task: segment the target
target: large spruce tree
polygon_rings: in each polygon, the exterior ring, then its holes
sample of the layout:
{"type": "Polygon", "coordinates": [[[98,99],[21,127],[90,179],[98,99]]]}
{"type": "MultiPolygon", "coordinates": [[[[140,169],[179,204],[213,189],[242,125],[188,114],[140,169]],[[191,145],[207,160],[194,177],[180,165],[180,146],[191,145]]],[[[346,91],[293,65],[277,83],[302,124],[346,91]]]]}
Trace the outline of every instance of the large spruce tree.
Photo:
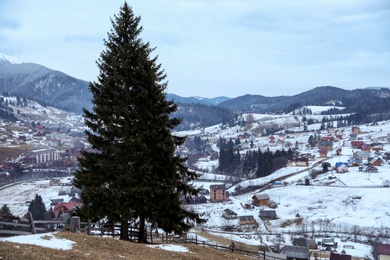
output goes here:
{"type": "Polygon", "coordinates": [[[100,71],[97,81],[90,84],[90,90],[93,95],[93,111],[84,110],[85,123],[88,128],[86,134],[92,149],[82,151],[83,156],[79,160],[80,167],[75,174],[75,185],[81,189],[81,198],[84,204],[81,212],[90,218],[106,218],[113,222],[121,223],[121,240],[128,240],[128,223],[132,220],[139,222],[140,231],[138,241],[145,242],[145,220],[169,232],[181,232],[189,229],[191,221],[203,221],[197,213],[187,211],[180,206],[180,196],[197,195],[199,190],[189,183],[199,176],[184,165],[185,160],[174,154],[175,147],[185,142],[185,138],[172,135],[173,129],[180,123],[180,119],[169,116],[177,109],[175,102],[166,100],[166,75],[157,62],[157,57],[150,57],[154,49],[141,39],[140,17],[135,16],[130,6],[125,2],[116,16],[111,20],[112,28],[104,44],[106,48],[101,54],[97,62],[100,71]]]}

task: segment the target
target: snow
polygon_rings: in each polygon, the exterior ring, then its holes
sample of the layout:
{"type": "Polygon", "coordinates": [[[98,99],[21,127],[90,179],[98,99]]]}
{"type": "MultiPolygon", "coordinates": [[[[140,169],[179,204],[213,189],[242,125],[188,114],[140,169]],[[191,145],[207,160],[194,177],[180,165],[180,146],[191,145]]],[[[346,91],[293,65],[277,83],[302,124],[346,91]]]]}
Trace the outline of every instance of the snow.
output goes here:
{"type": "MultiPolygon", "coordinates": [[[[29,204],[35,197],[35,195],[40,195],[42,198],[47,210],[49,208],[51,203],[51,199],[58,199],[62,198],[66,202],[72,198],[68,195],[58,195],[60,191],[68,191],[68,189],[71,189],[71,186],[50,186],[50,180],[34,180],[32,181],[27,181],[19,183],[5,187],[0,188],[0,205],[7,204],[14,216],[23,217],[27,213],[29,204]]],[[[61,180],[61,183],[65,184],[70,182],[72,178],[66,177],[61,178],[56,178],[61,180]]]]}
{"type": "MultiPolygon", "coordinates": [[[[12,242],[13,243],[26,244],[39,246],[53,249],[64,250],[71,250],[76,242],[63,238],[61,239],[55,237],[55,233],[45,233],[43,234],[25,235],[9,237],[4,238],[0,238],[0,241],[12,242]]],[[[153,248],[171,251],[180,252],[189,252],[188,248],[184,246],[171,244],[162,244],[158,245],[148,245],[148,247],[153,248]]]]}
{"type": "Polygon", "coordinates": [[[5,238],[0,238],[0,241],[4,241],[23,244],[27,244],[39,246],[49,248],[61,250],[71,250],[73,246],[76,242],[66,239],[60,239],[55,237],[54,234],[56,233],[45,233],[43,234],[25,235],[9,237],[5,238]]]}
{"type": "Polygon", "coordinates": [[[0,60],[8,61],[9,62],[13,64],[19,64],[24,62],[21,61],[16,58],[12,57],[2,53],[0,53],[0,60]]]}
{"type": "Polygon", "coordinates": [[[179,245],[167,244],[162,244],[158,245],[148,245],[148,247],[152,248],[165,250],[169,251],[182,252],[189,252],[189,249],[187,247],[179,245]]]}

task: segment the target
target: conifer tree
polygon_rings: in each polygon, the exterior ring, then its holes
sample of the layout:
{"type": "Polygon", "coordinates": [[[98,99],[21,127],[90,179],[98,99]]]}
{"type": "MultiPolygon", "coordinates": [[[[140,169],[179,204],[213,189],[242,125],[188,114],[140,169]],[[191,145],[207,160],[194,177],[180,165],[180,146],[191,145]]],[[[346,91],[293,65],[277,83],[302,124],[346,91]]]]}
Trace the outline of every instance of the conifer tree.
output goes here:
{"type": "Polygon", "coordinates": [[[30,211],[34,220],[44,220],[46,211],[45,205],[41,196],[37,194],[36,194],[35,198],[31,202],[29,205],[28,210],[29,211],[30,211]]]}
{"type": "Polygon", "coordinates": [[[138,241],[145,242],[145,221],[147,220],[168,232],[180,232],[190,229],[190,220],[203,222],[197,213],[187,211],[180,206],[180,196],[198,195],[199,190],[188,183],[199,176],[195,173],[190,171],[184,166],[185,160],[174,153],[176,147],[184,143],[185,138],[172,135],[173,129],[180,123],[180,119],[169,117],[177,108],[175,102],[166,100],[166,75],[157,62],[157,57],[150,57],[154,49],[141,39],[140,17],[135,16],[130,6],[125,2],[116,16],[111,20],[112,28],[104,44],[106,48],[101,54],[97,64],[100,71],[97,81],[90,84],[93,106],[91,111],[84,109],[85,124],[88,128],[86,134],[92,149],[83,151],[83,156],[79,160],[80,167],[75,174],[75,186],[81,189],[81,198],[84,204],[81,212],[89,218],[106,218],[113,222],[121,223],[121,240],[128,240],[128,223],[132,220],[139,222],[140,231],[138,241]]]}

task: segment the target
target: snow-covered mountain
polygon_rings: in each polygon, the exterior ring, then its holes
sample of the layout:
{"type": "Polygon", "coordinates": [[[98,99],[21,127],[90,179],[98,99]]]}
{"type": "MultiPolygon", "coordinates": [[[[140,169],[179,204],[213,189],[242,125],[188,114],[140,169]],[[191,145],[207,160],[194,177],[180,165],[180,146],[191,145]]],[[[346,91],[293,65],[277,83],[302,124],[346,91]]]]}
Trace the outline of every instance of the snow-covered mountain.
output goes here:
{"type": "Polygon", "coordinates": [[[0,93],[8,93],[8,95],[23,97],[38,102],[43,105],[56,107],[56,108],[71,112],[81,113],[83,108],[91,108],[91,94],[88,88],[88,82],[74,78],[59,71],[53,70],[38,64],[22,62],[5,54],[0,54],[0,93]]]}
{"type": "Polygon", "coordinates": [[[1,53],[0,54],[0,62],[8,62],[12,64],[20,64],[24,62],[18,59],[14,57],[1,53]]]}

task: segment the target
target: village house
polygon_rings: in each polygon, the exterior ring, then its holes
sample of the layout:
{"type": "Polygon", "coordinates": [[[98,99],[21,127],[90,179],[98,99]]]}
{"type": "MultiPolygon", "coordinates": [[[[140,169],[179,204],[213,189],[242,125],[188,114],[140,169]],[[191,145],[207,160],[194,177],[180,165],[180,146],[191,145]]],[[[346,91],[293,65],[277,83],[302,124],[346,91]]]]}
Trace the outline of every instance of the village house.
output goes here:
{"type": "Polygon", "coordinates": [[[326,142],[327,141],[334,141],[335,140],[334,136],[330,135],[329,136],[325,136],[321,138],[321,140],[326,142]]]}
{"type": "Polygon", "coordinates": [[[293,240],[292,243],[293,246],[302,246],[306,247],[308,246],[307,241],[305,238],[297,238],[293,240]]]}
{"type": "Polygon", "coordinates": [[[390,260],[390,244],[379,244],[377,245],[377,249],[378,259],[381,260],[390,260]]]}
{"type": "Polygon", "coordinates": [[[318,151],[320,155],[320,158],[327,158],[328,157],[327,153],[328,155],[328,150],[324,149],[319,149],[318,151]]]}
{"type": "Polygon", "coordinates": [[[371,151],[371,145],[369,144],[364,144],[361,146],[361,150],[363,151],[367,151],[367,152],[371,151]]]}
{"type": "Polygon", "coordinates": [[[370,165],[375,166],[381,166],[383,164],[383,160],[379,158],[374,158],[370,160],[369,163],[370,165]]]}
{"type": "Polygon", "coordinates": [[[324,149],[330,151],[334,150],[333,149],[333,141],[329,140],[330,141],[326,141],[320,140],[319,143],[319,149],[324,149]]]}
{"type": "Polygon", "coordinates": [[[50,180],[49,185],[52,186],[60,186],[61,184],[61,180],[59,179],[54,179],[54,178],[50,180]]]}
{"type": "Polygon", "coordinates": [[[273,220],[277,219],[276,211],[274,210],[260,210],[259,215],[259,217],[263,220],[273,220]]]}
{"type": "Polygon", "coordinates": [[[339,254],[331,252],[331,254],[329,260],[351,260],[352,258],[352,256],[351,255],[343,254],[339,254]]]}
{"type": "Polygon", "coordinates": [[[242,225],[251,225],[257,223],[253,216],[251,215],[247,215],[243,216],[239,216],[239,224],[242,225]]]}
{"type": "Polygon", "coordinates": [[[59,203],[55,205],[54,206],[54,210],[53,208],[54,213],[54,217],[57,218],[60,214],[69,213],[76,207],[79,206],[81,206],[81,203],[73,202],[61,202],[63,203],[59,203]]]}
{"type": "Polygon", "coordinates": [[[253,196],[252,197],[252,204],[256,206],[265,205],[263,206],[268,206],[270,199],[270,197],[265,193],[259,193],[261,194],[257,194],[253,196]]]}
{"type": "Polygon", "coordinates": [[[351,141],[351,147],[355,149],[361,149],[361,148],[364,143],[364,141],[360,140],[353,140],[355,141],[351,141]]]}
{"type": "Polygon", "coordinates": [[[357,134],[355,134],[351,133],[350,135],[350,139],[351,141],[356,140],[357,140],[357,134]]]}
{"type": "Polygon", "coordinates": [[[365,168],[365,172],[370,173],[378,173],[378,168],[377,168],[374,166],[368,166],[365,168]]]}
{"type": "Polygon", "coordinates": [[[305,167],[309,165],[308,158],[297,158],[296,165],[297,166],[305,167]]]}
{"type": "Polygon", "coordinates": [[[340,173],[344,173],[348,171],[348,166],[349,168],[348,162],[337,162],[335,165],[336,172],[340,173]]]}
{"type": "Polygon", "coordinates": [[[201,196],[184,196],[181,198],[181,202],[183,205],[192,204],[200,204],[207,203],[207,200],[205,196],[203,195],[199,195],[201,196]]]}
{"type": "Polygon", "coordinates": [[[294,246],[286,245],[282,248],[281,253],[282,254],[286,255],[288,260],[309,260],[310,258],[310,251],[308,247],[306,246],[294,246]]]}
{"type": "Polygon", "coordinates": [[[383,149],[383,145],[381,144],[374,144],[376,145],[372,145],[372,150],[377,151],[382,151],[383,149]]]}
{"type": "Polygon", "coordinates": [[[238,218],[238,214],[235,212],[229,209],[225,209],[223,212],[222,217],[226,219],[236,219],[238,218]]]}
{"type": "Polygon", "coordinates": [[[229,195],[227,190],[225,184],[217,184],[215,185],[210,185],[210,202],[220,202],[224,201],[229,200],[229,195]]]}
{"type": "Polygon", "coordinates": [[[357,151],[354,153],[354,157],[356,158],[363,159],[368,159],[369,156],[370,158],[370,152],[366,151],[357,151]]]}
{"type": "Polygon", "coordinates": [[[362,132],[360,128],[361,127],[355,126],[353,126],[352,129],[352,133],[355,134],[361,134],[362,132]]]}
{"type": "Polygon", "coordinates": [[[323,240],[322,238],[321,246],[325,248],[331,248],[336,246],[336,244],[333,238],[324,238],[323,240]]]}
{"type": "Polygon", "coordinates": [[[56,199],[51,199],[51,204],[49,205],[53,206],[57,204],[62,203],[64,200],[62,198],[58,198],[56,199]]]}
{"type": "Polygon", "coordinates": [[[358,158],[353,157],[349,159],[348,160],[348,164],[352,166],[358,166],[362,164],[362,160],[358,158]]]}

